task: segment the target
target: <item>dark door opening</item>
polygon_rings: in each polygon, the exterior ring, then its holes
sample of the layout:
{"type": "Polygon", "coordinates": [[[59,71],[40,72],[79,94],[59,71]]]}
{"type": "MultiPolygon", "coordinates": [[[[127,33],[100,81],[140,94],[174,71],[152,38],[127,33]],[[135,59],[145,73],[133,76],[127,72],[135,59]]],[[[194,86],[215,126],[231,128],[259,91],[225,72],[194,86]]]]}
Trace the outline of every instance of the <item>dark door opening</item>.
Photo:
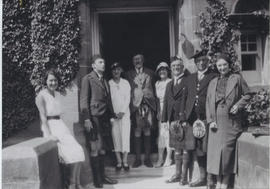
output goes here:
{"type": "MultiPolygon", "coordinates": [[[[162,61],[168,62],[170,57],[170,48],[169,25],[169,12],[145,12],[143,13],[116,13],[112,14],[110,13],[100,14],[99,20],[100,32],[100,51],[106,62],[106,74],[110,79],[110,65],[116,61],[120,62],[125,72],[133,68],[132,57],[136,54],[140,53],[144,54],[145,60],[145,66],[155,71],[157,65],[162,61]]],[[[154,120],[156,129],[152,131],[152,152],[157,152],[157,145],[156,141],[158,133],[157,121],[156,123],[154,120]]],[[[134,152],[133,145],[133,129],[131,129],[131,152],[134,152]]]]}
{"type": "Polygon", "coordinates": [[[104,57],[107,63],[107,74],[109,74],[110,66],[113,62],[118,61],[122,64],[125,71],[126,71],[132,68],[132,58],[135,54],[140,53],[144,54],[145,58],[145,66],[154,70],[159,62],[164,61],[169,61],[170,54],[169,33],[169,12],[145,12],[143,13],[118,13],[110,14],[112,13],[100,14],[99,18],[100,22],[100,32],[101,36],[100,41],[100,52],[104,57]]]}

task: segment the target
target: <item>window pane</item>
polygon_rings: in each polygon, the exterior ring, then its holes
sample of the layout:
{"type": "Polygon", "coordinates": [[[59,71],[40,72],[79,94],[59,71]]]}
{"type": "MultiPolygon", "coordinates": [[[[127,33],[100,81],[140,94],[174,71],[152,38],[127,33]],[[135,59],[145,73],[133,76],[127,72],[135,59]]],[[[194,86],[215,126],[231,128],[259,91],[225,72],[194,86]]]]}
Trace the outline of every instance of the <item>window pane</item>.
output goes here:
{"type": "Polygon", "coordinates": [[[247,51],[247,44],[243,43],[245,44],[241,44],[241,51],[247,51]]]}
{"type": "Polygon", "coordinates": [[[252,34],[253,35],[248,35],[248,41],[251,42],[256,42],[256,35],[252,34]]]}
{"type": "Polygon", "coordinates": [[[245,71],[249,71],[256,70],[256,56],[255,54],[252,54],[248,55],[242,55],[242,70],[245,71]]]}
{"type": "Polygon", "coordinates": [[[247,40],[247,35],[242,34],[241,37],[241,42],[246,42],[247,40]]]}
{"type": "Polygon", "coordinates": [[[256,43],[252,43],[248,44],[248,50],[251,51],[256,51],[257,50],[257,46],[256,43]]]}

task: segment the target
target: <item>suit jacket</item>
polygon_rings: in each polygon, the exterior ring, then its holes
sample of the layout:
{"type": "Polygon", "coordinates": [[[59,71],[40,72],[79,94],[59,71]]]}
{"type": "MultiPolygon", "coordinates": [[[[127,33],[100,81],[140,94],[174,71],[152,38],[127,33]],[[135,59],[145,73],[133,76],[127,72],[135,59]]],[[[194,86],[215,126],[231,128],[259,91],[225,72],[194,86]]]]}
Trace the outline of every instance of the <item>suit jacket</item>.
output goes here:
{"type": "MultiPolygon", "coordinates": [[[[228,79],[227,84],[226,90],[225,97],[226,104],[230,110],[233,105],[237,105],[239,107],[239,111],[241,111],[245,106],[248,102],[251,97],[251,96],[249,92],[249,88],[246,82],[240,74],[231,74],[228,79]]],[[[206,111],[207,123],[216,122],[216,94],[216,90],[218,79],[218,77],[213,79],[210,83],[208,87],[206,103],[206,111]]],[[[233,116],[235,121],[232,122],[233,126],[239,128],[237,127],[241,127],[241,116],[237,117],[238,116],[233,116]]]]}
{"type": "MultiPolygon", "coordinates": [[[[151,93],[150,98],[144,98],[144,101],[149,105],[152,110],[156,112],[157,107],[156,102],[155,87],[154,89],[156,79],[153,71],[149,69],[144,67],[143,69],[143,73],[147,74],[150,78],[150,83],[149,83],[144,87],[147,87],[147,90],[151,93]]],[[[134,79],[137,75],[137,73],[135,69],[129,70],[131,71],[126,72],[125,77],[129,82],[131,87],[131,102],[133,102],[134,96],[134,90],[137,86],[135,82],[134,83],[134,79]]],[[[134,113],[138,108],[133,105],[133,103],[130,103],[130,107],[131,113],[134,113]]]]}
{"type": "Polygon", "coordinates": [[[165,122],[169,121],[169,122],[182,119],[181,117],[183,116],[182,114],[184,111],[183,106],[184,108],[184,97],[186,89],[186,85],[185,84],[187,76],[185,73],[180,83],[174,86],[174,80],[171,81],[167,84],[165,93],[163,109],[162,113],[161,122],[165,122]]]}
{"type": "Polygon", "coordinates": [[[101,116],[105,113],[108,113],[110,118],[114,117],[114,113],[112,104],[109,86],[106,80],[104,78],[104,85],[102,82],[95,71],[92,71],[92,72],[83,77],[82,80],[80,98],[80,109],[82,116],[83,120],[89,119],[92,120],[92,116],[101,116]]]}
{"type": "MultiPolygon", "coordinates": [[[[198,73],[194,73],[188,76],[186,84],[187,89],[185,97],[184,117],[182,117],[186,120],[192,119],[191,117],[192,113],[197,113],[194,115],[196,115],[200,116],[195,118],[197,119],[198,118],[202,119],[206,119],[206,112],[205,108],[207,92],[208,86],[210,81],[219,74],[214,73],[209,70],[204,73],[204,77],[200,82],[198,79],[198,73]],[[194,111],[196,112],[191,112],[194,111]]],[[[191,120],[194,121],[196,120],[191,120]]]]}

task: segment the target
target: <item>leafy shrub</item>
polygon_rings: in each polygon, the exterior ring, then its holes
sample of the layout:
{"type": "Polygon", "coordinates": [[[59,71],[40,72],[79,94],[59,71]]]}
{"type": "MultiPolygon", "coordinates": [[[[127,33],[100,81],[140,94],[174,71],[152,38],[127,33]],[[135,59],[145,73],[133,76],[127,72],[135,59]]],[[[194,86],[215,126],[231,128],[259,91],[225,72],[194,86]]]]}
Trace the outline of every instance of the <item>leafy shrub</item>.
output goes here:
{"type": "Polygon", "coordinates": [[[79,29],[80,24],[79,21],[78,4],[79,0],[43,0],[41,1],[7,0],[3,2],[3,138],[7,138],[13,131],[26,127],[27,123],[33,120],[36,116],[37,111],[35,105],[35,89],[39,90],[44,86],[43,79],[45,71],[49,68],[54,67],[58,70],[60,77],[59,89],[62,91],[67,87],[75,77],[79,67],[78,63],[80,46],[79,29]]]}
{"type": "Polygon", "coordinates": [[[246,114],[247,112],[247,120],[250,126],[255,125],[255,126],[259,126],[261,124],[269,124],[270,106],[269,102],[270,98],[270,92],[262,89],[256,93],[253,94],[253,96],[250,101],[246,106],[245,109],[246,114]]]}
{"type": "Polygon", "coordinates": [[[65,89],[76,76],[79,67],[78,60],[79,58],[80,42],[79,34],[80,28],[78,8],[78,0],[44,0],[42,1],[36,1],[31,8],[32,15],[31,16],[32,21],[31,34],[32,49],[31,56],[33,68],[31,75],[31,81],[34,87],[38,90],[44,86],[43,77],[44,79],[44,71],[52,67],[56,68],[60,76],[60,80],[59,87],[60,91],[64,91],[65,89]]]}
{"type": "Polygon", "coordinates": [[[232,61],[235,64],[234,69],[239,72],[239,67],[236,63],[237,63],[237,55],[234,46],[239,41],[239,36],[236,31],[237,26],[230,22],[228,15],[228,11],[225,5],[225,0],[206,0],[208,4],[208,7],[206,7],[206,11],[201,13],[199,16],[200,17],[201,37],[201,48],[207,50],[209,55],[212,58],[210,62],[213,67],[216,61],[216,56],[215,56],[217,52],[224,52],[229,54],[232,61]]]}
{"type": "Polygon", "coordinates": [[[34,98],[35,96],[33,87],[31,85],[29,78],[28,70],[31,70],[30,63],[29,65],[31,48],[29,31],[31,26],[30,19],[29,20],[30,14],[28,7],[20,7],[18,1],[12,0],[4,1],[3,8],[3,66],[3,97],[2,101],[3,111],[3,118],[2,122],[3,126],[3,139],[7,138],[12,132],[26,127],[26,125],[36,117],[36,110],[34,102],[34,98]]]}

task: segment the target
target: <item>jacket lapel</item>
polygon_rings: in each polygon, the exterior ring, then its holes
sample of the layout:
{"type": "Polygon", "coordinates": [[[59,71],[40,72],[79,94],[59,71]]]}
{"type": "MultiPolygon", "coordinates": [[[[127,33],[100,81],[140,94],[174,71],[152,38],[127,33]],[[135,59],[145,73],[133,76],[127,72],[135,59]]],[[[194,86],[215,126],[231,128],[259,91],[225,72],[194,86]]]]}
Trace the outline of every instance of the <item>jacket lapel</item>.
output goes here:
{"type": "Polygon", "coordinates": [[[179,84],[175,84],[177,85],[172,87],[174,87],[173,90],[173,94],[174,98],[177,98],[178,94],[180,93],[183,88],[183,79],[184,79],[183,77],[181,81],[179,84]]]}
{"type": "Polygon", "coordinates": [[[234,88],[237,83],[237,79],[233,74],[229,76],[227,83],[226,91],[225,96],[225,98],[229,95],[234,88]]]}
{"type": "MultiPolygon", "coordinates": [[[[210,88],[211,94],[216,94],[216,90],[218,78],[214,78],[212,82],[213,82],[211,86],[208,86],[212,88],[210,88]]],[[[215,96],[217,95],[214,95],[214,100],[213,98],[214,101],[213,102],[215,102],[215,96]]],[[[216,103],[212,103],[214,104],[216,103]]]]}
{"type": "Polygon", "coordinates": [[[212,74],[206,73],[204,77],[200,82],[199,92],[201,92],[204,88],[208,86],[209,82],[209,79],[210,81],[213,77],[210,75],[212,74]]]}
{"type": "Polygon", "coordinates": [[[93,80],[97,85],[106,90],[100,80],[95,72],[93,71],[91,75],[90,75],[93,80]]]}

